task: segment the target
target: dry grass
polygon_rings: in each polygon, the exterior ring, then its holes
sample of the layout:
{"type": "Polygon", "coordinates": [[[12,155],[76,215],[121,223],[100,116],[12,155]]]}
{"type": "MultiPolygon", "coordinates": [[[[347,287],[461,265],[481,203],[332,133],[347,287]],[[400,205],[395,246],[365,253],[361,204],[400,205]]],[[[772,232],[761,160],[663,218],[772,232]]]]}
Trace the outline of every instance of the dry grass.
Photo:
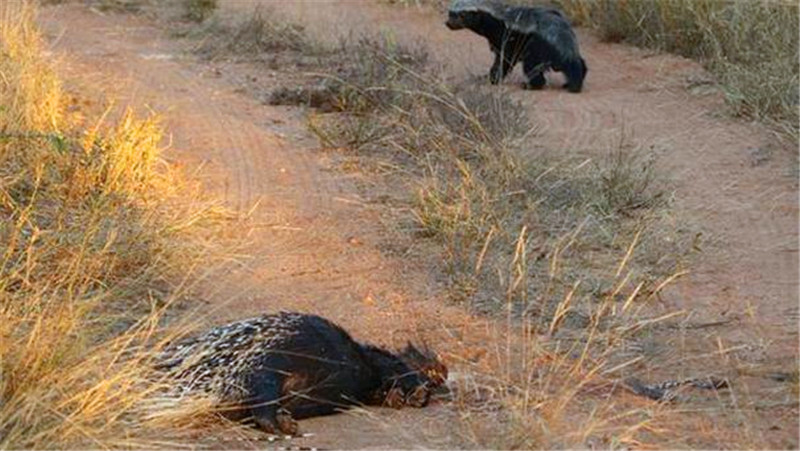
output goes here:
{"type": "Polygon", "coordinates": [[[600,161],[566,159],[543,151],[533,158],[524,153],[537,132],[528,114],[501,89],[472,84],[450,86],[429,63],[423,48],[409,48],[383,38],[362,38],[348,43],[348,55],[358,55],[353,64],[344,68],[329,61],[336,74],[324,78],[340,112],[334,115],[311,114],[309,124],[325,146],[357,154],[364,164],[379,167],[389,183],[402,183],[409,189],[411,218],[395,218],[408,233],[440,243],[442,254],[442,279],[448,287],[450,300],[508,321],[503,331],[497,331],[488,365],[481,367],[464,362],[457,372],[455,403],[468,431],[464,439],[476,446],[496,448],[534,448],[635,445],[663,409],[626,405],[600,397],[632,372],[648,365],[646,357],[631,355],[629,347],[639,333],[670,317],[653,308],[659,292],[680,276],[691,245],[690,234],[672,228],[664,182],[660,181],[653,163],[622,140],[600,161]]]}
{"type": "Polygon", "coordinates": [[[212,16],[218,7],[218,3],[217,0],[181,0],[181,5],[184,10],[184,17],[195,22],[202,22],[212,16]]]}
{"type": "Polygon", "coordinates": [[[189,29],[185,34],[189,37],[200,41],[196,51],[202,56],[210,59],[234,56],[239,58],[256,59],[260,56],[277,54],[288,51],[298,52],[310,55],[326,51],[307,37],[302,26],[285,20],[275,20],[273,9],[259,6],[255,8],[252,14],[245,17],[238,16],[233,18],[216,15],[211,16],[202,26],[189,29]]]}
{"type": "Polygon", "coordinates": [[[603,292],[609,289],[606,272],[634,236],[639,236],[631,263],[638,275],[650,283],[679,269],[683,256],[690,250],[689,235],[670,228],[664,184],[658,179],[653,162],[622,141],[601,161],[571,160],[541,152],[535,157],[521,157],[537,131],[523,109],[502,91],[477,85],[448,86],[427,63],[427,56],[421,49],[407,48],[388,41],[362,38],[350,44],[346,53],[358,56],[347,69],[336,66],[336,75],[327,78],[328,90],[342,114],[334,116],[311,115],[310,126],[328,148],[343,148],[383,161],[379,166],[401,168],[404,180],[409,173],[415,177],[408,187],[415,192],[412,208],[416,224],[410,232],[435,239],[444,245],[444,266],[453,299],[484,311],[493,311],[506,302],[504,273],[513,259],[519,230],[528,229],[525,245],[532,257],[528,298],[545,289],[555,289],[555,295],[563,294],[578,280],[585,280],[579,291],[603,292]],[[570,269],[557,279],[557,289],[552,286],[552,269],[546,258],[556,252],[570,269]]]}
{"type": "Polygon", "coordinates": [[[4,76],[4,82],[0,87],[4,102],[0,112],[0,120],[5,133],[16,133],[32,130],[39,130],[46,133],[57,130],[62,113],[62,100],[60,83],[41,56],[41,44],[33,20],[34,11],[31,7],[15,10],[9,4],[4,11],[3,26],[0,30],[4,53],[0,68],[4,76]]]}
{"type": "Polygon", "coordinates": [[[197,191],[159,157],[162,135],[156,118],[137,119],[129,111],[116,123],[85,130],[67,128],[61,101],[63,95],[57,78],[42,55],[42,43],[33,23],[34,9],[30,3],[11,2],[0,7],[0,224],[0,435],[0,448],[70,448],[81,447],[170,446],[159,441],[170,436],[164,429],[168,422],[150,418],[161,387],[150,376],[146,346],[153,341],[169,305],[192,284],[190,275],[208,257],[209,249],[203,243],[219,210],[215,202],[202,200],[197,191]],[[184,196],[191,196],[193,203],[186,205],[184,196]]]}
{"type": "Polygon", "coordinates": [[[578,22],[596,28],[603,38],[610,41],[621,41],[675,53],[700,60],[712,74],[716,76],[735,115],[763,120],[774,125],[796,140],[798,136],[798,86],[800,82],[800,64],[798,60],[798,5],[794,2],[760,0],[752,1],[683,0],[654,1],[640,0],[621,2],[610,0],[561,0],[561,4],[565,11],[578,22]]]}

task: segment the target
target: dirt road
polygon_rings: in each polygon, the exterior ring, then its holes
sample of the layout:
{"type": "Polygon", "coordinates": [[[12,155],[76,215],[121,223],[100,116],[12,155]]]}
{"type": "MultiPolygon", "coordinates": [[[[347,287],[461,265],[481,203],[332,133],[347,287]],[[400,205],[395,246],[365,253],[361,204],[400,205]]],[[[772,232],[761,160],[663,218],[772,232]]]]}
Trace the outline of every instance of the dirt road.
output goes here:
{"type": "MultiPolygon", "coordinates": [[[[427,266],[434,260],[392,258],[377,247],[385,238],[379,212],[357,194],[358,175],[337,173],[306,131],[299,109],[270,107],[246,96],[216,69],[183,56],[186,49],[147,19],[129,15],[101,14],[78,4],[46,8],[42,18],[55,52],[64,57],[64,77],[78,91],[103,92],[124,104],[151,108],[162,115],[173,140],[169,157],[191,167],[202,166],[208,189],[223,195],[231,208],[250,212],[255,227],[229,231],[247,235],[249,257],[205,287],[214,323],[281,308],[321,313],[345,326],[358,338],[388,345],[400,345],[408,338],[426,338],[455,356],[478,339],[487,322],[437,300],[438,287],[427,266]]],[[[541,145],[591,156],[602,155],[623,132],[635,143],[656,152],[675,185],[676,212],[698,224],[710,239],[691,274],[666,294],[667,307],[688,309],[704,321],[740,315],[741,320],[716,333],[730,346],[742,344],[754,349],[745,359],[788,366],[787,359],[797,360],[797,190],[791,154],[774,143],[764,128],[723,117],[719,97],[688,89],[688,80],[703,76],[696,64],[677,57],[651,54],[624,46],[603,44],[581,31],[581,44],[590,69],[584,93],[575,96],[556,89],[512,94],[527,105],[543,129],[541,145]]],[[[399,39],[424,39],[450,67],[454,78],[487,71],[491,59],[485,41],[466,32],[450,32],[431,11],[393,8],[365,2],[272,2],[279,11],[308,24],[322,39],[332,39],[348,30],[369,28],[393,32],[399,39]]],[[[317,436],[291,444],[327,447],[460,447],[447,411],[436,407],[422,411],[371,411],[370,415],[321,418],[302,422],[301,427],[317,436]]],[[[224,7],[246,10],[253,2],[223,2],[224,7]]],[[[521,81],[517,73],[508,83],[521,81]]]]}

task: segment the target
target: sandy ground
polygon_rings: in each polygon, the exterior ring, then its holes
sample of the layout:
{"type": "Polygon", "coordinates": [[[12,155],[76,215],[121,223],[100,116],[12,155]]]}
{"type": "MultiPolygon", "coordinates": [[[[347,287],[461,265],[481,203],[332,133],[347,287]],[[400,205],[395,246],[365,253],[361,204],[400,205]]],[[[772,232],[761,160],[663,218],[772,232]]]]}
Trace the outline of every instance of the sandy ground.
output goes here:
{"type": "MultiPolygon", "coordinates": [[[[215,69],[185,56],[185,48],[148,19],[130,15],[100,14],[77,4],[48,8],[41,15],[54,51],[63,58],[63,75],[75,89],[113,96],[119,104],[151,109],[161,114],[173,140],[169,158],[191,167],[201,167],[207,188],[240,212],[251,211],[251,226],[229,232],[246,236],[250,256],[205,286],[211,321],[220,322],[284,308],[320,313],[344,325],[358,338],[387,345],[401,345],[408,337],[434,342],[452,362],[462,357],[492,324],[438,300],[441,290],[428,267],[432,260],[391,257],[378,248],[385,238],[378,208],[358,195],[359,175],[334,171],[329,156],[315,150],[318,144],[307,133],[300,109],[268,106],[248,96],[215,69]]],[[[708,241],[693,271],[665,293],[665,309],[687,309],[701,322],[738,317],[733,324],[713,331],[728,346],[748,346],[751,363],[796,369],[798,297],[798,213],[795,159],[763,127],[724,117],[719,96],[690,81],[704,78],[701,68],[686,59],[603,43],[581,30],[581,47],[590,68],[584,92],[575,96],[553,87],[537,92],[514,92],[542,126],[541,146],[599,158],[625,133],[628,140],[657,154],[675,189],[676,214],[699,225],[708,241]]],[[[442,25],[442,18],[429,11],[350,1],[267,2],[282,13],[306,23],[322,39],[335,39],[355,28],[389,32],[401,40],[424,39],[457,78],[487,71],[491,58],[485,41],[466,32],[451,32],[442,25]]],[[[293,444],[326,447],[462,447],[447,409],[435,406],[424,411],[375,409],[365,413],[303,421],[301,428],[316,435],[293,444]]],[[[225,8],[247,12],[256,2],[223,2],[225,8]]],[[[521,82],[518,72],[506,82],[521,82]]]]}

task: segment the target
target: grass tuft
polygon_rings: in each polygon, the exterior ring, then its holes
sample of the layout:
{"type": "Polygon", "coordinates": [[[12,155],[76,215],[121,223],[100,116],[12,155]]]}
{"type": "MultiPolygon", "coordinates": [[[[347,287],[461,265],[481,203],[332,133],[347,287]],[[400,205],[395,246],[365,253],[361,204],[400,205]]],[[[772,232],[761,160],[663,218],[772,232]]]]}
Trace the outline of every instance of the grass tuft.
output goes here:
{"type": "Polygon", "coordinates": [[[198,191],[160,157],[163,134],[156,118],[138,119],[129,111],[113,124],[101,123],[88,130],[67,127],[59,81],[43,57],[41,40],[34,26],[35,9],[29,2],[13,2],[0,5],[0,175],[0,448],[173,447],[180,431],[164,429],[160,423],[147,420],[163,386],[149,371],[147,346],[163,333],[160,327],[173,304],[190,284],[192,270],[211,256],[203,238],[212,233],[221,210],[213,200],[203,200],[198,191]]]}
{"type": "Polygon", "coordinates": [[[212,16],[218,7],[218,0],[181,0],[181,5],[184,11],[184,17],[193,22],[203,22],[212,16]]]}
{"type": "Polygon", "coordinates": [[[19,5],[15,8],[8,4],[1,12],[4,27],[0,28],[0,41],[3,45],[3,57],[0,61],[0,71],[5,78],[0,86],[0,96],[5,100],[0,108],[0,130],[4,133],[18,133],[30,130],[39,130],[43,132],[50,132],[58,129],[63,109],[61,84],[42,56],[43,44],[33,22],[35,11],[33,7],[19,5]]]}
{"type": "Polygon", "coordinates": [[[247,17],[238,17],[232,20],[217,16],[212,17],[201,28],[191,31],[189,35],[202,40],[196,51],[201,55],[211,59],[224,56],[234,56],[251,59],[261,57],[271,57],[282,52],[291,51],[313,54],[323,52],[316,42],[308,38],[302,26],[288,21],[280,20],[273,20],[274,10],[259,6],[247,17]]]}

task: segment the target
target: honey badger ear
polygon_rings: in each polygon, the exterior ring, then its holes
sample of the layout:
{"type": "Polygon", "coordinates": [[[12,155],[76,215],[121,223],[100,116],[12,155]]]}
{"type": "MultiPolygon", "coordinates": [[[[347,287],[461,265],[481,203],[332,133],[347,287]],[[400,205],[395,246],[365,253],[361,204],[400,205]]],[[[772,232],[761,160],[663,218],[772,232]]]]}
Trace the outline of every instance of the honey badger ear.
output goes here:
{"type": "Polygon", "coordinates": [[[400,356],[403,361],[413,369],[427,377],[430,381],[431,388],[436,388],[442,386],[446,382],[448,375],[447,367],[441,361],[436,353],[428,347],[424,341],[420,347],[415,346],[411,342],[407,342],[406,347],[400,352],[400,356]]]}

